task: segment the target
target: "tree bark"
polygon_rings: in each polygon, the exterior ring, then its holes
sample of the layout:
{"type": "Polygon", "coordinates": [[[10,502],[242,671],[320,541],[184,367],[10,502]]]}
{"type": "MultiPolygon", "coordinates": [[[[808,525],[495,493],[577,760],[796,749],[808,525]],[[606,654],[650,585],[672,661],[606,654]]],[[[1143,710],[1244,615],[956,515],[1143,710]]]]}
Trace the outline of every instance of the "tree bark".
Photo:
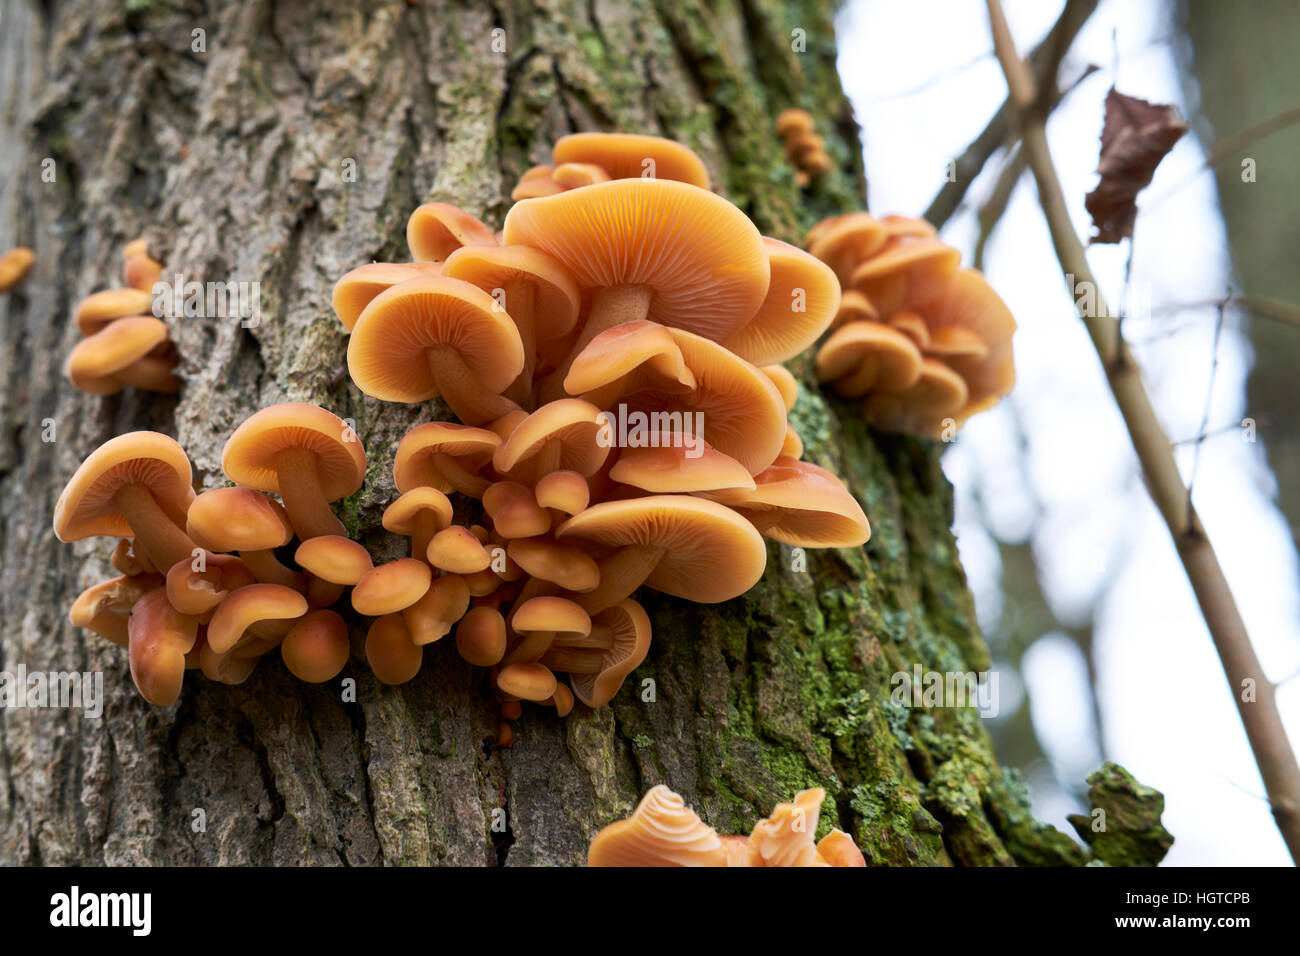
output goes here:
{"type": "MultiPolygon", "coordinates": [[[[61,545],[50,530],[56,496],[84,456],[112,435],[144,427],[174,434],[191,455],[202,487],[221,485],[220,450],[229,433],[255,409],[284,400],[314,401],[353,421],[371,462],[364,489],[337,508],[350,532],[381,560],[404,555],[405,542],[381,530],[396,442],[413,424],[450,416],[440,403],[403,407],[364,398],[345,375],[346,335],[329,306],[332,282],[358,263],[405,260],[404,220],[420,201],[449,200],[499,226],[516,176],[574,128],[658,132],[686,141],[706,158],[718,186],[768,233],[794,242],[821,216],[862,207],[860,143],[836,74],[830,2],[502,0],[493,6],[428,0],[372,2],[0,2],[0,167],[14,171],[0,195],[0,246],[32,245],[38,264],[22,292],[0,299],[2,545],[0,670],[103,670],[107,704],[100,721],[66,710],[0,710],[0,864],[577,864],[596,829],[628,813],[648,786],[666,781],[721,832],[744,832],[800,787],[823,785],[833,802],[822,818],[851,832],[872,864],[1084,862],[1088,851],[1032,818],[1016,776],[1000,769],[975,710],[908,708],[891,702],[891,675],[912,670],[977,671],[990,666],[950,531],[952,496],[937,462],[941,446],[869,434],[854,409],[805,387],[793,418],[813,460],[843,476],[868,511],[874,534],[865,549],[808,553],[807,570],[773,543],[764,580],[746,597],[708,608],[645,593],[656,636],[650,656],[609,707],[569,716],[528,708],[510,749],[492,749],[498,718],[483,672],[462,663],[449,639],[427,648],[422,674],[401,688],[379,686],[363,663],[363,621],[352,615],[354,703],[335,684],[304,686],[271,655],[242,687],[218,686],[191,672],[176,706],[152,709],[134,691],[124,651],[70,625],[65,612],[79,590],[113,575],[104,539],[61,545]],[[81,395],[62,376],[62,363],[78,337],[70,315],[80,297],[118,282],[122,244],[143,232],[170,277],[260,282],[261,323],[246,329],[237,318],[169,319],[185,385],[179,397],[81,395]],[[772,118],[791,104],[811,108],[839,169],[802,195],[782,160],[772,118]],[[44,158],[54,160],[56,182],[41,180],[44,158]],[[504,30],[507,53],[493,52],[494,29],[504,30]],[[805,31],[806,52],[791,51],[795,30],[805,31]],[[207,51],[190,49],[201,28],[207,51]]],[[[807,359],[793,365],[809,387],[807,359]]]]}

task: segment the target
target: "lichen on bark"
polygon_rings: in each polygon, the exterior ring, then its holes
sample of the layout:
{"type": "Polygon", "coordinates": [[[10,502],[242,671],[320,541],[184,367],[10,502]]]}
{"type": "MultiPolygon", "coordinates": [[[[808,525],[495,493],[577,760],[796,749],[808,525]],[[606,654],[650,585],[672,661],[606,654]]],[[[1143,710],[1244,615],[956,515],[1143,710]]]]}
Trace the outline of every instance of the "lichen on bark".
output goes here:
{"type": "Polygon", "coordinates": [[[59,545],[49,530],[56,495],[83,456],[112,435],[138,427],[173,433],[189,451],[203,486],[221,485],[220,446],[251,411],[279,400],[314,401],[355,422],[371,463],[363,489],[338,507],[350,533],[384,560],[405,546],[380,528],[396,441],[416,422],[450,417],[440,403],[400,407],[364,398],[343,375],[346,337],[329,308],[332,281],[359,262],[404,258],[403,223],[419,201],[446,199],[499,225],[513,180],[571,128],[658,132],[684,140],[704,156],[719,186],[768,233],[794,242],[819,217],[862,206],[860,143],[837,77],[830,3],[507,0],[492,5],[188,0],[109,5],[80,0],[39,5],[0,0],[0,163],[23,174],[0,191],[0,246],[32,245],[39,261],[23,293],[0,300],[0,370],[14,386],[0,392],[1,668],[104,670],[108,702],[101,721],[58,710],[0,712],[0,863],[579,864],[597,828],[627,813],[648,786],[668,782],[720,831],[742,832],[801,787],[827,787],[823,826],[848,829],[874,864],[1082,863],[1088,854],[1061,833],[1035,823],[972,711],[915,711],[890,701],[890,675],[913,668],[973,671],[989,665],[950,532],[952,496],[938,464],[939,446],[870,434],[852,407],[823,397],[803,361],[793,364],[804,385],[793,417],[813,459],[845,478],[872,518],[873,540],[858,552],[810,552],[800,572],[789,549],[770,544],[768,573],[748,596],[707,608],[648,594],[656,645],[611,707],[560,719],[534,708],[518,724],[513,748],[492,750],[497,715],[483,675],[462,664],[448,640],[430,647],[417,680],[387,689],[370,677],[359,650],[363,623],[353,617],[355,703],[334,686],[303,686],[270,658],[244,686],[224,688],[191,675],[176,706],[153,710],[136,696],[122,652],[69,625],[64,611],[80,588],[112,575],[103,541],[59,545]],[[233,319],[171,320],[186,383],[180,398],[81,396],[61,376],[61,362],[77,338],[69,316],[77,299],[116,280],[121,245],[143,231],[167,269],[189,279],[259,281],[263,317],[252,329],[233,319]],[[812,109],[839,169],[804,194],[783,162],[770,120],[790,104],[812,109]],[[41,181],[41,159],[53,158],[58,179],[41,181]],[[492,51],[493,29],[505,30],[507,53],[492,51]],[[805,53],[790,48],[794,30],[804,30],[805,53]],[[193,30],[204,30],[205,52],[192,51],[193,30]],[[40,441],[50,419],[58,440],[40,441]]]}

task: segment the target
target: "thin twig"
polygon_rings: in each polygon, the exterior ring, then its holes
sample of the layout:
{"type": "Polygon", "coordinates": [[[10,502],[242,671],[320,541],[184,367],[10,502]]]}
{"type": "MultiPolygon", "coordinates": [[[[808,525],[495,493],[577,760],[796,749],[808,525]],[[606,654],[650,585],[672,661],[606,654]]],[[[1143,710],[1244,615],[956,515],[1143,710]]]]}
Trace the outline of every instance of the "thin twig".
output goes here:
{"type": "MultiPolygon", "coordinates": [[[[1169,530],[1224,669],[1270,800],[1275,821],[1294,860],[1300,860],[1300,768],[1278,711],[1275,688],[1265,676],[1212,545],[1190,503],[1169,439],[1159,421],[1138,371],[1098,291],[1097,308],[1079,311],[1098,354],[1146,479],[1146,485],[1169,530]],[[1254,687],[1252,700],[1243,700],[1245,687],[1254,687]]],[[[999,0],[986,0],[995,47],[1013,98],[1025,151],[1039,189],[1039,198],[1063,272],[1098,287],[1077,234],[1049,150],[1041,110],[1035,109],[1036,91],[1032,73],[1016,52],[999,0]]]]}
{"type": "MultiPolygon", "coordinates": [[[[971,184],[995,152],[1001,147],[1013,142],[1012,103],[1008,97],[983,130],[956,161],[956,175],[942,187],[923,215],[936,228],[942,227],[961,205],[971,184]]],[[[1067,0],[1061,15],[1042,42],[1030,55],[1037,81],[1044,93],[1043,111],[1049,114],[1065,94],[1056,83],[1061,63],[1079,30],[1098,5],[1098,0],[1067,0]]]]}
{"type": "Polygon", "coordinates": [[[1209,418],[1211,413],[1214,385],[1219,365],[1219,347],[1224,323],[1226,300],[1221,302],[1217,311],[1215,328],[1212,343],[1211,364],[1202,416],[1197,432],[1201,437],[1194,446],[1192,465],[1187,483],[1188,513],[1190,517],[1195,514],[1192,502],[1194,487],[1199,468],[1205,433],[1209,426],[1209,418]]]}

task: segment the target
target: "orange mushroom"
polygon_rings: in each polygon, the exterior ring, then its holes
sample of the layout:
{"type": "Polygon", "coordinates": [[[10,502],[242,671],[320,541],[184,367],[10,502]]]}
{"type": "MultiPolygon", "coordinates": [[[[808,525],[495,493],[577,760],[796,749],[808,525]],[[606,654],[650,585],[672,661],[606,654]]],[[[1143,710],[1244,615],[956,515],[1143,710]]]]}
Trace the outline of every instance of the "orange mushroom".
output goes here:
{"type": "Polygon", "coordinates": [[[90,629],[111,642],[126,648],[129,642],[128,619],[132,608],[140,598],[162,586],[164,579],[159,574],[145,573],[117,577],[88,588],[77,597],[69,611],[69,620],[75,626],[90,629]]]}
{"type": "Polygon", "coordinates": [[[408,245],[413,259],[418,261],[445,260],[457,249],[467,246],[497,246],[496,237],[489,228],[472,215],[448,203],[432,202],[419,206],[409,218],[406,231],[408,245]]]}
{"type": "Polygon", "coordinates": [[[8,292],[19,286],[26,278],[30,271],[35,259],[34,253],[26,247],[15,247],[5,252],[0,258],[0,292],[8,292]]]}
{"type": "Polygon", "coordinates": [[[54,530],[59,540],[68,542],[98,535],[137,538],[155,568],[168,568],[193,556],[196,546],[182,529],[187,509],[194,498],[192,467],[182,448],[175,441],[157,432],[131,432],[108,441],[87,458],[66,485],[54,509],[54,530]]]}
{"type": "Polygon", "coordinates": [[[133,316],[118,319],[82,340],[69,355],[65,368],[66,373],[75,386],[82,391],[100,395],[115,394],[128,385],[141,390],[170,394],[179,391],[181,383],[172,372],[177,363],[174,357],[150,354],[168,341],[167,328],[160,320],[146,316],[133,316]]]}
{"type": "Polygon", "coordinates": [[[721,867],[726,865],[727,854],[716,831],[707,825],[689,808],[678,794],[661,784],[654,787],[642,798],[632,816],[603,828],[593,837],[588,854],[588,865],[594,867],[655,867],[670,866],[721,867]]]}
{"type": "Polygon", "coordinates": [[[356,435],[341,419],[324,409],[305,403],[285,403],[260,410],[238,427],[228,440],[222,454],[222,468],[233,481],[262,491],[279,493],[294,529],[302,540],[321,535],[346,535],[345,529],[330,509],[329,502],[351,495],[360,487],[366,471],[366,455],[356,435]]]}
{"type": "Polygon", "coordinates": [[[559,172],[558,167],[563,164],[591,164],[599,167],[612,179],[652,179],[679,181],[707,191],[710,187],[709,175],[701,158],[683,144],[662,137],[634,134],[604,133],[576,133],[562,137],[553,148],[553,160],[557,168],[552,176],[559,172]]]}
{"type": "Polygon", "coordinates": [[[186,667],[185,658],[196,642],[198,619],[180,613],[170,605],[164,588],[157,588],[141,597],[132,608],[128,626],[129,634],[129,660],[132,677],[142,696],[154,706],[169,706],[179,697],[186,667]]]}
{"type": "Polygon", "coordinates": [[[704,496],[727,505],[751,521],[764,535],[794,546],[823,548],[834,547],[841,548],[858,547],[869,539],[870,527],[862,508],[836,476],[815,464],[790,458],[779,458],[774,464],[755,477],[755,489],[708,492],[704,496]]]}
{"type": "Polygon", "coordinates": [[[642,606],[632,599],[626,599],[592,618],[593,630],[598,626],[609,642],[606,648],[577,648],[572,641],[567,645],[550,647],[540,658],[542,663],[554,669],[569,672],[573,691],[584,703],[593,708],[605,705],[615,696],[629,674],[643,662],[649,650],[652,634],[651,623],[642,606]]]}
{"type": "Polygon", "coordinates": [[[374,567],[370,554],[362,545],[343,536],[333,535],[321,535],[302,542],[295,553],[295,561],[317,579],[334,585],[351,586],[358,584],[374,567]]]}
{"type": "Polygon", "coordinates": [[[205,491],[195,498],[187,513],[186,531],[196,544],[211,551],[236,551],[259,581],[301,589],[306,585],[301,575],[279,563],[273,550],[289,543],[293,536],[293,529],[284,508],[276,501],[250,488],[224,487],[205,491]]]}
{"type": "Polygon", "coordinates": [[[365,651],[368,664],[378,680],[383,684],[396,685],[408,682],[418,674],[423,658],[422,647],[416,645],[402,615],[394,613],[378,617],[370,626],[365,641],[365,651]]]}
{"type": "Polygon", "coordinates": [[[491,482],[482,475],[482,470],[491,460],[495,451],[502,443],[502,439],[490,430],[452,423],[432,422],[412,428],[398,444],[393,467],[394,482],[398,490],[404,493],[422,486],[428,486],[444,493],[455,491],[480,499],[491,482]]]}
{"type": "Polygon", "coordinates": [[[767,295],[751,320],[729,336],[723,343],[730,350],[750,362],[760,365],[787,361],[805,350],[825,331],[835,317],[840,301],[840,286],[834,272],[815,257],[791,245],[765,236],[764,242],[768,256],[771,278],[767,295]]]}
{"type": "Polygon", "coordinates": [[[597,334],[626,322],[648,319],[722,340],[741,327],[754,315],[767,293],[770,276],[763,239],[749,219],[730,202],[700,188],[661,179],[627,179],[594,185],[546,198],[522,201],[511,208],[504,223],[505,244],[537,247],[567,265],[581,289],[592,295],[587,321],[560,365],[562,370],[597,334]]]}
{"type": "Polygon", "coordinates": [[[365,393],[381,400],[411,404],[441,396],[461,421],[474,426],[498,418],[518,406],[502,394],[524,369],[524,355],[519,333],[510,315],[499,308],[493,298],[472,284],[443,276],[412,278],[379,294],[365,307],[352,331],[348,347],[348,368],[355,385],[365,393]]]}
{"type": "Polygon", "coordinates": [[[458,652],[463,659],[474,666],[491,667],[499,663],[506,651],[507,645],[506,622],[500,611],[490,607],[473,607],[463,616],[457,625],[455,641],[458,652]]]}
{"type": "Polygon", "coordinates": [[[849,323],[835,330],[818,351],[816,359],[818,381],[832,384],[836,392],[847,398],[859,397],[870,392],[904,392],[919,381],[922,369],[922,356],[915,343],[909,336],[891,327],[877,322],[861,321],[849,323]]]}
{"type": "Polygon", "coordinates": [[[153,297],[149,291],[131,288],[106,290],[92,294],[80,303],[74,315],[74,320],[83,337],[93,335],[109,324],[124,317],[139,316],[148,316],[152,313],[153,297]]]}
{"type": "Polygon", "coordinates": [[[379,294],[404,281],[423,275],[437,275],[442,273],[442,262],[414,262],[410,263],[371,263],[363,265],[347,273],[335,284],[332,295],[332,304],[336,314],[343,326],[350,332],[367,305],[379,294]]]}
{"type": "Polygon", "coordinates": [[[432,580],[430,566],[424,562],[410,557],[389,562],[373,568],[358,581],[352,593],[352,605],[359,614],[376,617],[396,614],[410,607],[422,598],[428,590],[432,580]]]}
{"type": "Polygon", "coordinates": [[[471,595],[464,577],[452,574],[444,574],[432,580],[424,595],[413,604],[401,611],[412,637],[413,643],[421,646],[438,641],[448,633],[452,625],[464,617],[468,610],[471,595]]]}
{"type": "Polygon", "coordinates": [[[426,561],[430,543],[435,535],[450,525],[453,515],[452,505],[444,493],[432,487],[422,486],[412,488],[387,507],[382,517],[382,525],[390,532],[411,536],[411,556],[426,561]]]}
{"type": "Polygon", "coordinates": [[[763,574],[767,554],[761,537],[750,523],[726,507],[704,499],[678,495],[653,495],[634,499],[599,503],[566,521],[557,531],[557,537],[566,542],[587,541],[618,549],[600,562],[600,583],[595,589],[580,596],[577,601],[593,616],[627,598],[643,583],[660,591],[701,603],[716,603],[734,598],[750,589],[763,574]]]}
{"type": "Polygon", "coordinates": [[[307,683],[322,683],[338,675],[346,665],[350,651],[347,626],[342,617],[330,610],[316,610],[298,619],[285,635],[281,647],[281,657],[290,673],[307,683]]]}

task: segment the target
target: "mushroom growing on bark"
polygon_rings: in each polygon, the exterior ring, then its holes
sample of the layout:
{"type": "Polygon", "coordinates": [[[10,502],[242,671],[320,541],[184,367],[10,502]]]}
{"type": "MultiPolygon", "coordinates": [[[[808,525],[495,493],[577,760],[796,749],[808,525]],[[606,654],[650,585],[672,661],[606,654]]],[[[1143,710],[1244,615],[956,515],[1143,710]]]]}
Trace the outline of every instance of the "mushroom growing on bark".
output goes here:
{"type": "Polygon", "coordinates": [[[222,468],[234,482],[266,492],[278,493],[298,538],[305,540],[320,535],[347,535],[344,527],[329,508],[329,502],[351,495],[359,489],[366,472],[366,455],[355,433],[340,418],[320,407],[303,403],[289,403],[268,407],[254,414],[236,429],[223,448],[222,468]]]}
{"type": "Polygon", "coordinates": [[[8,292],[19,286],[26,278],[29,273],[34,262],[34,253],[26,247],[15,247],[0,255],[0,292],[8,292]]]}

